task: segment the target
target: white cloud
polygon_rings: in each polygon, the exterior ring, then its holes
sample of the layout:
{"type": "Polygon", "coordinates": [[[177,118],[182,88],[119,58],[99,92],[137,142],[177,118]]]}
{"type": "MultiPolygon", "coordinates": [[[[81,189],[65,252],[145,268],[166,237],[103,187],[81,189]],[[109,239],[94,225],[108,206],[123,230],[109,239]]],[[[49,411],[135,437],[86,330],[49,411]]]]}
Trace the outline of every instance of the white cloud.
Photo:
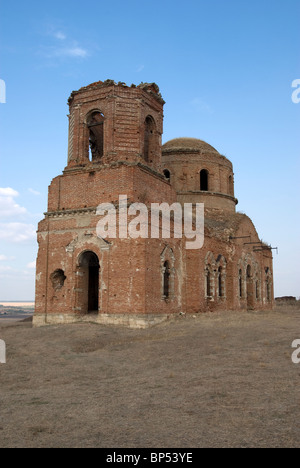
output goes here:
{"type": "Polygon", "coordinates": [[[136,72],[139,73],[146,67],[143,65],[141,65],[137,67],[136,72]]]}
{"type": "Polygon", "coordinates": [[[196,111],[212,114],[214,113],[214,111],[210,105],[201,98],[196,97],[196,98],[191,101],[191,105],[195,108],[196,111]]]}
{"type": "Polygon", "coordinates": [[[34,225],[16,222],[12,223],[0,223],[0,239],[3,240],[9,241],[13,243],[22,243],[32,241],[36,238],[36,228],[34,225]]]}
{"type": "Polygon", "coordinates": [[[15,197],[19,196],[19,193],[15,190],[9,187],[7,188],[1,188],[0,186],[0,196],[15,197]]]}
{"type": "Polygon", "coordinates": [[[42,33],[43,37],[47,36],[47,43],[39,42],[40,46],[39,47],[38,53],[45,58],[50,60],[52,67],[60,59],[61,61],[65,59],[84,59],[90,55],[90,51],[85,47],[75,38],[70,37],[65,31],[65,27],[61,24],[49,24],[44,26],[44,30],[42,33]]]}
{"type": "Polygon", "coordinates": [[[80,59],[88,57],[90,55],[89,51],[85,48],[79,45],[77,41],[66,40],[66,37],[63,41],[63,35],[61,35],[61,39],[59,43],[57,41],[54,45],[48,46],[42,46],[40,50],[41,55],[48,59],[57,59],[76,58],[80,58],[80,59]]]}
{"type": "Polygon", "coordinates": [[[52,57],[62,57],[60,58],[67,57],[80,58],[84,58],[88,56],[88,51],[85,49],[81,47],[77,46],[73,46],[69,47],[65,47],[61,48],[53,49],[52,53],[52,57]]]}
{"type": "Polygon", "coordinates": [[[60,40],[64,40],[68,37],[65,34],[60,31],[58,31],[53,34],[55,38],[60,40]]]}
{"type": "Polygon", "coordinates": [[[28,269],[35,269],[36,267],[36,259],[35,261],[28,263],[27,266],[28,269]]]}
{"type": "Polygon", "coordinates": [[[19,193],[15,190],[9,187],[7,188],[0,188],[0,218],[8,218],[15,217],[21,215],[27,214],[27,210],[23,207],[16,203],[15,198],[19,196],[19,193]]]}
{"type": "Polygon", "coordinates": [[[36,196],[42,195],[41,194],[41,193],[31,188],[29,188],[28,191],[32,194],[36,196]]]}
{"type": "Polygon", "coordinates": [[[8,257],[4,255],[1,255],[0,253],[0,261],[4,261],[8,260],[8,257]]]}

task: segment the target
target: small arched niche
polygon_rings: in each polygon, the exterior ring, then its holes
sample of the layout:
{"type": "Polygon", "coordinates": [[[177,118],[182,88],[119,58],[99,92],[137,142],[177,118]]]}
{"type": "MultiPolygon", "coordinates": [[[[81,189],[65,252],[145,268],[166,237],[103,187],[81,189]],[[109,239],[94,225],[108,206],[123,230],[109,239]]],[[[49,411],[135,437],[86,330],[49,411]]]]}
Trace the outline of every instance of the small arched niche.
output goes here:
{"type": "Polygon", "coordinates": [[[62,289],[64,285],[66,278],[66,277],[63,270],[62,269],[58,269],[54,271],[50,276],[51,283],[54,290],[54,291],[58,291],[62,289]]]}

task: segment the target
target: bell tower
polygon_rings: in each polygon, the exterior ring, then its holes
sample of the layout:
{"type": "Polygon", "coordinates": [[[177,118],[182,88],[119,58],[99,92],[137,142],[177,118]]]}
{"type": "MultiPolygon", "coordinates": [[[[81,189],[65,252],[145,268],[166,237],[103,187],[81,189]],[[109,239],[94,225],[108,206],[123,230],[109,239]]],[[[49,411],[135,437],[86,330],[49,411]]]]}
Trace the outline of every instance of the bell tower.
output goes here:
{"type": "MultiPolygon", "coordinates": [[[[126,85],[108,80],[104,82],[97,82],[72,93],[69,99],[69,109],[68,163],[62,174],[53,179],[49,187],[48,210],[44,218],[39,224],[38,235],[39,249],[37,265],[35,324],[40,324],[82,320],[103,322],[127,319],[130,314],[141,315],[152,313],[157,302],[154,292],[160,289],[160,283],[153,288],[151,264],[155,247],[159,256],[165,247],[158,238],[150,241],[146,238],[137,239],[113,237],[105,241],[97,232],[98,215],[97,209],[100,204],[109,204],[116,208],[116,217],[120,216],[120,196],[126,196],[128,207],[135,203],[142,203],[148,206],[152,203],[175,203],[176,192],[164,175],[162,169],[161,139],[163,128],[163,100],[156,84],[126,85]]],[[[174,311],[180,305],[172,304],[174,311]]]]}
{"type": "Polygon", "coordinates": [[[142,84],[138,86],[133,85],[129,87],[122,83],[117,84],[110,80],[103,82],[97,82],[72,93],[69,99],[70,114],[69,119],[69,132],[68,169],[76,167],[85,167],[92,166],[96,169],[100,165],[110,164],[116,162],[140,163],[149,167],[156,171],[161,172],[161,140],[163,129],[163,108],[164,102],[156,84],[142,84]]]}
{"type": "Polygon", "coordinates": [[[55,178],[50,185],[48,207],[49,212],[91,208],[95,209],[101,203],[115,203],[121,194],[127,194],[129,202],[158,203],[165,201],[171,203],[176,200],[176,193],[165,178],[162,169],[162,147],[161,143],[163,128],[163,107],[164,103],[157,85],[153,83],[127,86],[123,83],[118,83],[109,80],[97,82],[73,92],[68,101],[70,110],[69,119],[68,162],[62,176],[55,178]]]}

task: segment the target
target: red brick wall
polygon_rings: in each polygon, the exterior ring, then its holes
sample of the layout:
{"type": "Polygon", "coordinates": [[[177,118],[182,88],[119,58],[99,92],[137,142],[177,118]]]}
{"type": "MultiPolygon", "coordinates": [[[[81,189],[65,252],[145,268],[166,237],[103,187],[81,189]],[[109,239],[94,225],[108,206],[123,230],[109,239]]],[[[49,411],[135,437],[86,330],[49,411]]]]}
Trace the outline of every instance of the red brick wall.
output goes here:
{"type": "Polygon", "coordinates": [[[233,178],[234,178],[232,163],[229,160],[217,153],[193,152],[189,152],[186,148],[182,152],[174,150],[173,152],[169,150],[163,152],[163,168],[169,170],[171,174],[171,184],[175,189],[178,194],[179,202],[186,203],[190,202],[195,203],[205,203],[207,208],[211,208],[235,212],[236,200],[234,196],[233,178]],[[204,169],[208,171],[208,193],[200,192],[200,172],[204,169]],[[216,193],[218,196],[211,196],[216,193]],[[232,181],[230,184],[230,176],[232,181]],[[220,194],[224,195],[222,198],[220,194]]]}

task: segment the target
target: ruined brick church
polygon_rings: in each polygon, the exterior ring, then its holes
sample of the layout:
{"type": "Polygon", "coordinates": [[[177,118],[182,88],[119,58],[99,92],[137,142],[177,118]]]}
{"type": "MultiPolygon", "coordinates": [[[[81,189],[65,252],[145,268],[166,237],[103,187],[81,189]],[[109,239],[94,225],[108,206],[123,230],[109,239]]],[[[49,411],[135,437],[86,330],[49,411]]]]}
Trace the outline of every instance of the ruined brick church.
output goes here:
{"type": "Polygon", "coordinates": [[[162,145],[164,101],[156,84],[126,85],[109,80],[95,83],[73,92],[70,97],[68,163],[62,174],[54,179],[49,188],[48,209],[38,228],[39,253],[37,261],[35,326],[55,323],[86,322],[121,324],[134,327],[144,327],[161,321],[174,314],[185,314],[219,310],[271,309],[273,305],[273,275],[271,247],[261,241],[251,220],[244,214],[236,212],[237,201],[234,191],[234,177],[232,163],[206,142],[193,138],[177,138],[162,145]],[[97,235],[97,206],[102,203],[114,204],[117,210],[119,195],[127,195],[128,207],[137,201],[148,206],[153,203],[204,203],[205,211],[204,245],[201,249],[189,250],[184,247],[186,239],[171,237],[167,240],[161,235],[157,238],[102,238],[97,235]]]}

